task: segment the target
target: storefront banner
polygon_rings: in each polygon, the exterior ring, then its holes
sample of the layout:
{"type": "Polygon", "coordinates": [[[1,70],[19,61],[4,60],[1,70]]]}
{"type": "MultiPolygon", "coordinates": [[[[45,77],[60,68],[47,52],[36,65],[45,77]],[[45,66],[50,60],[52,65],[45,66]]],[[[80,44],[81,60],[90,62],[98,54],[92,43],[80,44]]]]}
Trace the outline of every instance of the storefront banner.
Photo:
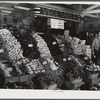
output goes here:
{"type": "Polygon", "coordinates": [[[39,7],[35,6],[33,9],[33,14],[35,15],[47,17],[52,18],[63,20],[67,20],[79,22],[80,20],[79,21],[80,17],[79,13],[75,13],[61,10],[49,8],[50,7],[47,8],[43,7],[39,7]],[[37,10],[37,8],[38,8],[38,9],[37,10]]]}

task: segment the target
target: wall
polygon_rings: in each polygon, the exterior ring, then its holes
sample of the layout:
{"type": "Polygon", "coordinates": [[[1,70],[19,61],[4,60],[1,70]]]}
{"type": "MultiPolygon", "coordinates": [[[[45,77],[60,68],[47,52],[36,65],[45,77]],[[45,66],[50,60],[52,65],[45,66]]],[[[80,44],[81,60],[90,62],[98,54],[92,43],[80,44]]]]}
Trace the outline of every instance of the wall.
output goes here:
{"type": "Polygon", "coordinates": [[[93,19],[91,20],[86,20],[84,23],[84,30],[87,31],[94,31],[95,30],[100,31],[100,19],[93,19]]]}
{"type": "Polygon", "coordinates": [[[32,17],[30,13],[31,12],[25,12],[24,10],[24,12],[21,10],[17,11],[19,10],[15,10],[10,14],[4,13],[0,13],[0,24],[1,28],[3,26],[10,25],[8,24],[13,25],[14,25],[18,27],[19,27],[21,23],[22,24],[26,27],[24,28],[29,28],[32,21],[32,17]]]}

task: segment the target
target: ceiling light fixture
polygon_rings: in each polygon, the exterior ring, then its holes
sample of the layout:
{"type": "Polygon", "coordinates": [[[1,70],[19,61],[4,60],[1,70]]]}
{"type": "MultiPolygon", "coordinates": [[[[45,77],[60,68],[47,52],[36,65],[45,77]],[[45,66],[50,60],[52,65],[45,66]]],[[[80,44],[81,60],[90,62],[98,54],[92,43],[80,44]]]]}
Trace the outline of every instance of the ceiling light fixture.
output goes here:
{"type": "Polygon", "coordinates": [[[30,8],[19,6],[15,6],[13,7],[19,9],[24,10],[30,10],[30,8]]]}
{"type": "Polygon", "coordinates": [[[1,10],[2,13],[9,13],[9,14],[13,12],[5,10],[4,10],[1,10]]]}
{"type": "Polygon", "coordinates": [[[15,9],[7,7],[2,7],[1,5],[0,9],[3,10],[11,10],[11,11],[15,9]]]}

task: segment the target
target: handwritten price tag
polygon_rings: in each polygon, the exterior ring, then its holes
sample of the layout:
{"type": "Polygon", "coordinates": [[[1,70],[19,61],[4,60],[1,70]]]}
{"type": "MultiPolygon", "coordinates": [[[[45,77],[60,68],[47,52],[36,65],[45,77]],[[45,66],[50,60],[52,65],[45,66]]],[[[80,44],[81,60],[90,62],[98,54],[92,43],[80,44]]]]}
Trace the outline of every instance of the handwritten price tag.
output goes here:
{"type": "Polygon", "coordinates": [[[56,42],[51,43],[54,45],[56,45],[56,42]]]}
{"type": "Polygon", "coordinates": [[[33,44],[28,44],[28,47],[33,47],[33,44]]]}

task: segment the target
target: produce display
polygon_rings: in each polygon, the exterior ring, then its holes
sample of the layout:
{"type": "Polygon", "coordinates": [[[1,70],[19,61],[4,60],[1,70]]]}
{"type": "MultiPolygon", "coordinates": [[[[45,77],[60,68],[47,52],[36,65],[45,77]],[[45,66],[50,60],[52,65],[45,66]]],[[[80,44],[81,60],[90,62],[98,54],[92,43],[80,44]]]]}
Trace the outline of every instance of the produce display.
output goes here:
{"type": "MultiPolygon", "coordinates": [[[[44,38],[36,33],[32,34],[31,33],[28,39],[28,35],[25,39],[26,42],[24,44],[24,39],[22,42],[17,40],[9,30],[5,29],[1,29],[0,32],[0,56],[1,54],[0,61],[0,72],[3,73],[4,77],[9,79],[6,81],[5,88],[20,89],[33,89],[34,87],[34,82],[33,84],[32,79],[34,76],[38,76],[37,80],[43,85],[42,83],[46,84],[47,88],[49,89],[53,89],[60,88],[66,81],[71,83],[74,84],[83,82],[85,84],[80,87],[80,90],[100,90],[100,86],[92,83],[88,85],[85,83],[85,77],[87,74],[87,79],[90,78],[88,79],[92,80],[92,78],[97,78],[97,81],[99,81],[98,77],[100,70],[100,66],[98,65],[96,65],[88,61],[91,61],[91,56],[90,58],[91,53],[90,46],[86,45],[84,40],[81,40],[75,37],[73,38],[69,37],[71,36],[65,38],[65,37],[60,35],[54,36],[54,37],[59,45],[61,52],[62,50],[62,55],[58,56],[56,56],[60,59],[56,60],[55,58],[57,57],[51,55],[52,54],[50,51],[51,48],[48,46],[48,42],[50,42],[51,41],[46,42],[44,38]],[[91,78],[88,77],[88,75],[93,75],[91,74],[95,75],[91,78]],[[30,48],[25,49],[24,46],[28,47],[30,48]],[[10,78],[12,80],[7,82],[10,78]],[[35,52],[35,51],[39,51],[39,53],[35,52]],[[36,56],[38,54],[38,55],[35,59],[35,54],[36,56]],[[13,80],[15,80],[15,82],[12,81],[13,80]],[[23,43],[23,48],[22,46],[23,43]],[[30,80],[29,82],[27,81],[30,80]],[[34,45],[35,43],[35,47],[34,45]]],[[[45,90],[46,88],[45,86],[45,88],[43,87],[45,90]]]]}
{"type": "Polygon", "coordinates": [[[50,60],[47,59],[49,58],[43,58],[39,60],[41,61],[40,62],[43,64],[45,71],[44,75],[43,75],[39,77],[43,80],[41,81],[48,83],[50,80],[52,82],[53,80],[54,83],[61,84],[63,83],[63,77],[62,79],[63,71],[61,67],[56,61],[48,59],[50,60]],[[52,65],[53,65],[53,66],[52,67],[52,65]],[[49,80],[49,81],[48,82],[48,80],[49,80]]]}
{"type": "Polygon", "coordinates": [[[26,59],[25,63],[24,63],[26,68],[27,68],[29,74],[35,74],[44,73],[45,71],[44,67],[42,65],[38,59],[36,59],[30,60],[26,59]]]}
{"type": "Polygon", "coordinates": [[[33,89],[34,87],[34,86],[33,82],[27,83],[23,82],[19,82],[13,83],[15,82],[10,82],[6,84],[5,88],[10,89],[33,89]]]}
{"type": "Polygon", "coordinates": [[[65,39],[63,36],[57,35],[58,36],[54,36],[54,37],[57,41],[59,45],[60,49],[62,52],[64,57],[68,57],[70,54],[74,54],[72,47],[70,42],[66,40],[65,39]]]}
{"type": "Polygon", "coordinates": [[[97,84],[85,84],[81,86],[80,89],[81,90],[92,90],[95,91],[93,90],[98,91],[96,90],[100,91],[100,86],[97,84]]]}
{"type": "Polygon", "coordinates": [[[14,62],[17,60],[15,59],[20,59],[24,58],[23,55],[23,51],[21,49],[21,45],[20,44],[14,36],[12,36],[11,32],[5,29],[1,29],[3,30],[0,30],[0,42],[2,45],[3,50],[4,48],[5,56],[9,61],[14,62]]]}
{"type": "Polygon", "coordinates": [[[69,70],[67,74],[66,75],[69,81],[73,83],[82,82],[82,79],[83,71],[78,69],[79,70],[69,70]]]}
{"type": "MultiPolygon", "coordinates": [[[[43,67],[39,61],[38,59],[29,60],[29,59],[24,57],[23,54],[23,50],[22,52],[21,46],[20,44],[14,36],[13,37],[10,31],[6,29],[2,29],[1,31],[0,29],[0,42],[2,45],[2,47],[0,48],[4,49],[4,54],[6,58],[6,60],[10,61],[7,63],[11,62],[11,64],[9,68],[7,67],[9,66],[5,66],[2,62],[0,63],[1,65],[0,67],[3,71],[5,75],[5,77],[11,77],[10,72],[16,70],[16,73],[17,71],[19,75],[26,74],[37,74],[42,72],[46,72],[45,71],[43,67]]],[[[1,60],[3,60],[2,58],[1,60]]]]}
{"type": "Polygon", "coordinates": [[[39,52],[40,52],[40,56],[43,57],[50,57],[51,58],[52,57],[48,47],[47,46],[46,42],[43,40],[41,36],[39,36],[36,32],[34,35],[33,33],[33,38],[36,40],[39,52]]]}
{"type": "Polygon", "coordinates": [[[85,55],[83,53],[85,49],[85,42],[87,41],[83,40],[78,39],[80,38],[73,37],[72,42],[71,40],[71,45],[73,49],[74,53],[74,54],[79,55],[85,55]]]}
{"type": "Polygon", "coordinates": [[[99,65],[91,64],[92,65],[87,65],[86,68],[86,70],[91,72],[92,73],[99,72],[100,70],[100,66],[99,65]]]}

